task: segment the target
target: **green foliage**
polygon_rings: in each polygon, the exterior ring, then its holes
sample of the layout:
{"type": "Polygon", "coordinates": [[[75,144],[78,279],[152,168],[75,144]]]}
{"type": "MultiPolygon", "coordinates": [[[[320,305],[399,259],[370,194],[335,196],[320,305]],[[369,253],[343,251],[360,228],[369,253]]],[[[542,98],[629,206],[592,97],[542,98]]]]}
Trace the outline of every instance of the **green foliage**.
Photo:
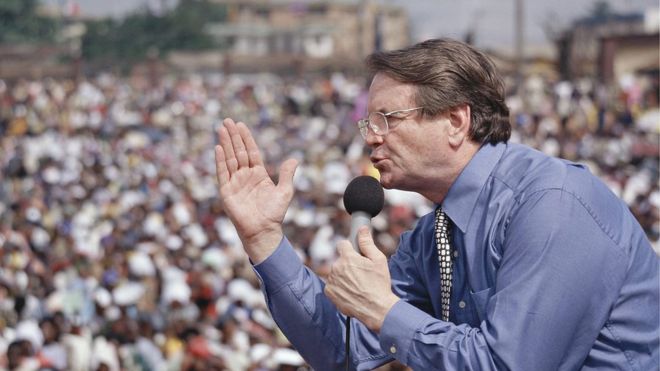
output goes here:
{"type": "Polygon", "coordinates": [[[211,3],[207,0],[182,0],[172,11],[161,16],[154,15],[144,10],[131,15],[120,21],[107,19],[87,23],[87,32],[83,39],[82,49],[84,58],[88,60],[105,60],[123,63],[129,63],[146,58],[148,53],[156,52],[163,54],[173,50],[202,50],[217,47],[212,38],[204,32],[205,25],[209,22],[221,22],[225,20],[226,10],[223,6],[211,3]]]}
{"type": "Polygon", "coordinates": [[[612,14],[612,11],[611,6],[607,0],[599,0],[594,3],[591,12],[592,17],[597,18],[606,18],[612,14]]]}
{"type": "Polygon", "coordinates": [[[0,43],[12,43],[42,41],[52,41],[57,31],[58,26],[57,21],[52,19],[38,16],[35,12],[39,0],[0,0],[0,43]]]}

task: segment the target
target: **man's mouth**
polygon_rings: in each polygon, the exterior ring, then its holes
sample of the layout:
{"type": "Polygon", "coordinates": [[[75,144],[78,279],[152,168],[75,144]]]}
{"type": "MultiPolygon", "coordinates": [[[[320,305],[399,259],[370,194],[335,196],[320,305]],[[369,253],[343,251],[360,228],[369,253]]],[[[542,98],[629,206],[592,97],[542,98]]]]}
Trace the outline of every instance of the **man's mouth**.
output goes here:
{"type": "Polygon", "coordinates": [[[386,158],[378,157],[371,157],[370,159],[373,165],[376,167],[384,161],[386,160],[386,158]]]}

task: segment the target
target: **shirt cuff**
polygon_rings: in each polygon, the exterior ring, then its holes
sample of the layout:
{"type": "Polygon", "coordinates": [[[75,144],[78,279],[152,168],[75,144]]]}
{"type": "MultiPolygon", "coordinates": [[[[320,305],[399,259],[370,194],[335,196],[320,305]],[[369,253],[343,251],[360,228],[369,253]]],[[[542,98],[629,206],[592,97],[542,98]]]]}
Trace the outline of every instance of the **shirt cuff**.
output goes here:
{"type": "Polygon", "coordinates": [[[408,364],[408,353],[414,336],[419,329],[422,322],[432,319],[432,317],[426,313],[403,300],[399,300],[390,310],[387,314],[382,325],[379,338],[381,349],[391,356],[395,358],[404,364],[408,364]]]}
{"type": "Polygon", "coordinates": [[[281,288],[298,277],[300,270],[303,269],[303,264],[286,237],[283,237],[275,251],[266,259],[253,267],[265,291],[274,294],[281,288]]]}

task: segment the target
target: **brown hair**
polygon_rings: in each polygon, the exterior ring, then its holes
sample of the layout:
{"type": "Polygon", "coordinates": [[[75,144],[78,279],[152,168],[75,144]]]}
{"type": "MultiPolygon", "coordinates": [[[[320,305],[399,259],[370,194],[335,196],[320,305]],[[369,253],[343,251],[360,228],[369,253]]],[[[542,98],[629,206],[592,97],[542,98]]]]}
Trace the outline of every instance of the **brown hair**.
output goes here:
{"type": "Polygon", "coordinates": [[[468,104],[471,109],[471,123],[469,138],[481,144],[488,143],[507,142],[511,133],[511,125],[509,119],[509,111],[504,100],[504,85],[492,61],[483,53],[464,43],[446,38],[428,40],[403,49],[383,52],[376,52],[367,57],[366,65],[373,74],[383,73],[400,82],[416,85],[417,91],[414,97],[415,104],[422,107],[425,115],[432,117],[460,104],[468,104]]]}

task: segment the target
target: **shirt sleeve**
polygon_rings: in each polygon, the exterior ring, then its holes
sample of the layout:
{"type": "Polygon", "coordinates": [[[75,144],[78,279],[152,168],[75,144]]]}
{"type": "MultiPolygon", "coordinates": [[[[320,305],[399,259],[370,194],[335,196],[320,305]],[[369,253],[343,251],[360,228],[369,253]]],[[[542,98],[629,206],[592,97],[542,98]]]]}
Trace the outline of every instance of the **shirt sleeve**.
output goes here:
{"type": "MultiPolygon", "coordinates": [[[[276,323],[296,349],[315,370],[345,370],[345,318],[325,295],[323,281],[303,264],[293,249],[288,239],[283,238],[276,250],[266,260],[253,267],[261,283],[268,307],[276,323]]],[[[351,370],[370,370],[393,360],[380,347],[377,336],[356,319],[351,319],[351,370]]]]}
{"type": "MultiPolygon", "coordinates": [[[[577,369],[585,359],[604,324],[625,276],[626,260],[621,248],[615,244],[586,207],[573,194],[557,189],[537,193],[528,197],[525,202],[518,206],[508,221],[504,239],[500,242],[503,256],[497,273],[494,294],[488,299],[485,320],[476,328],[465,324],[457,325],[439,320],[407,302],[399,301],[387,314],[380,333],[380,346],[401,362],[415,369],[544,370],[577,369]]],[[[412,249],[402,244],[399,248],[412,249]]]]}

